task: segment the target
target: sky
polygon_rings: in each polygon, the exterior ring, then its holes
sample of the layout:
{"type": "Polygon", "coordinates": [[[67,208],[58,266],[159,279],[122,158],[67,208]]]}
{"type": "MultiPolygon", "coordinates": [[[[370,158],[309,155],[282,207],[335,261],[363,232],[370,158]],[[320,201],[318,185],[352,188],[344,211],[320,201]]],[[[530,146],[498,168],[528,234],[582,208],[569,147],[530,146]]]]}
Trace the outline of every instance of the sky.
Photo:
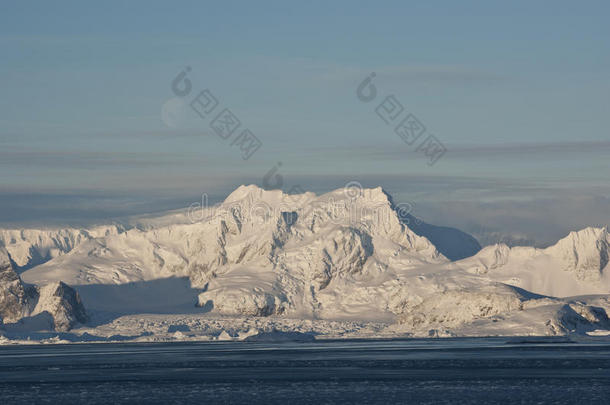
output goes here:
{"type": "Polygon", "coordinates": [[[459,227],[486,243],[501,240],[545,245],[571,230],[610,222],[609,135],[607,124],[610,107],[610,3],[603,1],[461,1],[453,1],[167,2],[146,1],[68,2],[21,1],[0,3],[0,223],[16,225],[45,223],[68,224],[102,221],[136,213],[181,208],[205,192],[216,202],[242,183],[326,192],[357,180],[367,187],[381,185],[399,201],[414,202],[421,217],[428,222],[459,227]],[[425,135],[410,146],[393,131],[405,115],[413,114],[425,129],[425,135]],[[212,119],[227,107],[242,124],[227,140],[220,137],[211,126],[212,119]],[[217,110],[202,119],[189,104],[206,88],[218,102],[217,110]],[[235,139],[247,127],[263,145],[246,161],[235,139]],[[433,134],[447,151],[433,166],[418,143],[433,134]],[[403,107],[398,120],[386,123],[377,112],[389,95],[403,107]],[[356,96],[359,84],[374,71],[375,99],[366,103],[356,96]],[[173,92],[172,81],[188,67],[192,92],[182,97],[173,92]]]}

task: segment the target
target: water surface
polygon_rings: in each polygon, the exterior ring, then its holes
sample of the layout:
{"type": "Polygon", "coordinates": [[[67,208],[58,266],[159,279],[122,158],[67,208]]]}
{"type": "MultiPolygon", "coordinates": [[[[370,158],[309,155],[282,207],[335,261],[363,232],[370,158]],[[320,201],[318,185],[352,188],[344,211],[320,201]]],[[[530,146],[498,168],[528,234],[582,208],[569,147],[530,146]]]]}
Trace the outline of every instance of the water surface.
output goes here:
{"type": "Polygon", "coordinates": [[[607,403],[610,396],[610,339],[594,338],[572,341],[565,339],[522,339],[421,339],[378,341],[323,341],[308,343],[262,343],[230,342],[198,343],[137,343],[0,346],[0,397],[3,403],[117,403],[121,402],[174,403],[182,402],[215,403],[261,402],[328,403],[343,401],[366,403],[406,402],[467,404],[472,403],[607,403]]]}

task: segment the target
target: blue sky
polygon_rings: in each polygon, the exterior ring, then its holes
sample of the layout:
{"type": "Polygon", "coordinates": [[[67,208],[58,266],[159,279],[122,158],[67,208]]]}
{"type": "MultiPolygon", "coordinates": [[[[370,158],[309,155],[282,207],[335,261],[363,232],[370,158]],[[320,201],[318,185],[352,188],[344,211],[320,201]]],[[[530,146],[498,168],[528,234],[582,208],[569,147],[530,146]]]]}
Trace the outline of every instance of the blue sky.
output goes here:
{"type": "Polygon", "coordinates": [[[607,119],[610,108],[610,4],[603,1],[443,2],[279,2],[35,2],[25,1],[0,4],[0,209],[0,221],[62,219],[71,216],[59,208],[69,207],[80,219],[110,217],[138,210],[174,209],[204,192],[221,197],[240,183],[261,183],[263,175],[280,161],[285,189],[294,184],[317,191],[340,187],[350,180],[360,180],[366,185],[382,185],[401,199],[415,200],[431,222],[445,221],[462,228],[499,227],[498,215],[520,215],[525,219],[514,231],[543,241],[571,227],[608,222],[609,173],[607,157],[610,147],[607,119]],[[251,159],[244,161],[236,148],[214,134],[208,124],[172,95],[171,80],[188,65],[194,92],[208,87],[264,144],[251,159]],[[391,93],[447,146],[448,153],[431,168],[424,156],[405,144],[374,112],[377,102],[391,93]],[[521,203],[547,208],[550,199],[571,212],[571,224],[559,226],[560,214],[530,227],[546,231],[532,237],[521,203]],[[373,71],[380,98],[369,105],[356,99],[356,86],[373,71]],[[482,220],[480,204],[496,204],[498,211],[482,220]],[[178,116],[177,120],[163,121],[162,108],[178,116]],[[35,202],[46,199],[58,202],[54,205],[35,202]]]}

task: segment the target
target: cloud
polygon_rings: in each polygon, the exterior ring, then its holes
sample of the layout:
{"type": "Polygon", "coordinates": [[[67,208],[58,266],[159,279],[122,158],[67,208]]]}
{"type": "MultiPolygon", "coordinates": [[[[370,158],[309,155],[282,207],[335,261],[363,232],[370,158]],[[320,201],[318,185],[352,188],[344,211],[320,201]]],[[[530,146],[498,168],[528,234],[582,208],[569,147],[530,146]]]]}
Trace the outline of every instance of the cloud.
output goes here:
{"type": "Polygon", "coordinates": [[[414,206],[414,214],[430,224],[455,227],[476,237],[482,245],[503,242],[513,245],[532,245],[540,247],[548,246],[572,231],[591,226],[601,226],[610,225],[610,186],[603,187],[577,186],[570,188],[558,187],[551,183],[534,182],[523,179],[505,179],[456,176],[381,174],[380,175],[306,176],[286,177],[287,182],[299,184],[302,188],[320,193],[341,187],[351,180],[357,180],[367,187],[381,186],[392,195],[397,203],[408,202],[414,206]]]}
{"type": "MultiPolygon", "coordinates": [[[[394,197],[395,203],[408,202],[414,206],[414,214],[430,224],[455,227],[474,236],[484,245],[499,242],[526,245],[547,246],[573,230],[610,224],[610,188],[603,189],[588,187],[568,189],[530,183],[526,181],[489,179],[461,176],[410,175],[400,174],[356,175],[301,175],[284,175],[285,192],[294,186],[319,194],[342,187],[350,181],[357,180],[365,187],[381,186],[394,197]]],[[[211,203],[221,201],[240,184],[261,183],[261,179],[254,176],[248,177],[228,174],[224,176],[196,174],[192,176],[157,178],[154,183],[143,181],[136,186],[115,184],[103,188],[94,185],[88,189],[81,185],[78,189],[70,190],[53,187],[5,187],[0,195],[0,222],[14,226],[25,224],[82,224],[120,219],[126,216],[188,207],[192,202],[200,201],[202,193],[208,194],[211,203]]]]}
{"type": "Polygon", "coordinates": [[[508,78],[503,75],[491,72],[480,70],[465,66],[447,65],[405,65],[401,66],[392,66],[382,67],[374,71],[382,78],[386,77],[390,80],[414,80],[420,82],[465,83],[471,84],[475,82],[483,82],[487,83],[494,82],[503,81],[508,78]]]}
{"type": "Polygon", "coordinates": [[[576,154],[607,154],[610,150],[610,141],[606,140],[599,141],[584,141],[541,143],[522,143],[510,144],[488,145],[451,146],[451,154],[453,158],[474,158],[482,156],[521,156],[525,154],[529,154],[553,156],[564,156],[576,154]]]}
{"type": "MultiPolygon", "coordinates": [[[[525,155],[534,155],[540,158],[557,158],[577,155],[601,155],[606,156],[610,151],[610,141],[602,140],[596,141],[551,142],[543,143],[486,144],[476,145],[460,145],[444,143],[448,150],[442,159],[471,159],[497,157],[508,158],[521,157],[525,155]]],[[[312,147],[303,151],[314,155],[327,154],[331,155],[356,156],[367,159],[382,160],[394,159],[403,160],[409,155],[409,159],[414,158],[427,159],[423,154],[411,155],[417,145],[410,146],[403,143],[397,136],[395,142],[377,143],[368,145],[362,144],[349,146],[323,147],[312,147]]]]}
{"type": "Polygon", "coordinates": [[[270,58],[249,59],[249,67],[257,66],[259,71],[268,75],[270,71],[274,72],[274,78],[280,77],[299,81],[296,83],[302,83],[305,79],[308,84],[351,83],[358,83],[372,72],[376,72],[378,81],[397,84],[402,82],[431,84],[435,83],[444,85],[461,84],[473,85],[478,83],[483,84],[489,84],[510,81],[512,77],[500,72],[490,71],[475,67],[464,65],[440,64],[419,64],[381,65],[372,63],[367,66],[362,65],[350,65],[309,58],[294,58],[290,59],[270,58]]]}
{"type": "Polygon", "coordinates": [[[435,221],[457,227],[475,236],[482,245],[503,242],[513,245],[533,245],[539,247],[545,247],[552,244],[572,231],[579,230],[589,226],[601,227],[610,225],[610,197],[592,192],[587,195],[581,196],[571,192],[556,190],[547,190],[544,196],[537,196],[527,199],[508,198],[491,202],[481,202],[474,200],[423,201],[420,205],[420,214],[425,220],[431,218],[435,221]]]}
{"type": "Polygon", "coordinates": [[[339,65],[317,63],[303,64],[303,69],[311,74],[317,79],[325,81],[360,81],[372,72],[376,73],[378,80],[393,83],[398,82],[437,83],[445,85],[450,84],[467,84],[471,85],[477,83],[488,84],[502,82],[509,80],[508,76],[498,73],[478,69],[467,66],[451,65],[405,65],[383,66],[371,66],[367,68],[339,65]]]}
{"type": "Polygon", "coordinates": [[[20,150],[4,150],[0,151],[0,167],[18,167],[59,168],[88,169],[89,170],[107,167],[116,168],[153,167],[174,165],[185,157],[179,154],[157,153],[98,152],[81,150],[75,151],[56,151],[31,149],[27,150],[22,149],[20,150]]]}

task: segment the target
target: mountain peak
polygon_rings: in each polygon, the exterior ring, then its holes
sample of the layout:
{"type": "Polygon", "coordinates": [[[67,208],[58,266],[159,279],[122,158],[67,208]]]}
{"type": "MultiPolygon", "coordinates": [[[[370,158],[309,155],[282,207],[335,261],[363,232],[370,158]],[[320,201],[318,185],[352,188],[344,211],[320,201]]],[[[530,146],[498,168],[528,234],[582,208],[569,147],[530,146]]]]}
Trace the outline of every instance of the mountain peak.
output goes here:
{"type": "Polygon", "coordinates": [[[606,266],[608,265],[610,253],[610,237],[606,228],[600,228],[588,227],[578,231],[570,232],[570,234],[545,250],[548,253],[560,259],[564,264],[564,270],[575,272],[579,280],[599,280],[606,266]]]}
{"type": "Polygon", "coordinates": [[[559,240],[556,245],[552,246],[551,248],[558,245],[565,246],[563,245],[569,244],[577,246],[580,245],[589,245],[596,242],[601,241],[608,241],[609,237],[608,231],[606,227],[599,228],[595,227],[587,227],[580,230],[571,232],[565,237],[559,240]]]}
{"type": "Polygon", "coordinates": [[[291,203],[299,202],[303,203],[314,198],[319,198],[322,200],[331,199],[334,201],[350,201],[357,204],[380,203],[384,205],[393,206],[392,199],[390,195],[381,187],[369,188],[364,188],[358,183],[348,183],[346,186],[319,196],[311,192],[306,192],[302,194],[290,194],[286,193],[281,190],[267,190],[254,184],[246,185],[241,185],[236,189],[225,199],[224,203],[233,203],[247,199],[251,201],[263,201],[272,205],[275,203],[281,204],[289,197],[291,203]]]}
{"type": "Polygon", "coordinates": [[[374,201],[378,201],[387,202],[391,203],[391,196],[381,187],[377,187],[375,188],[363,189],[363,197],[374,201]]]}
{"type": "Polygon", "coordinates": [[[240,200],[250,195],[259,197],[266,193],[283,194],[282,190],[266,190],[254,184],[248,185],[241,185],[227,196],[224,202],[232,202],[240,200]]]}

